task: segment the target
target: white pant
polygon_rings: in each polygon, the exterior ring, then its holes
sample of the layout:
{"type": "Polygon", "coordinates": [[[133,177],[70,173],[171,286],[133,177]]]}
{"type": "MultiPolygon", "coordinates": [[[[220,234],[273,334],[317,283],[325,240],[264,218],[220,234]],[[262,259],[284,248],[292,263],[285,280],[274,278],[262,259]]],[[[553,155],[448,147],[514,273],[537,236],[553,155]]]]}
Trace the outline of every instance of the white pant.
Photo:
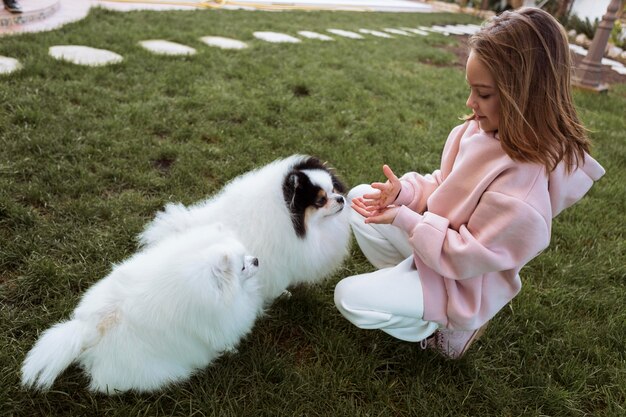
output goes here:
{"type": "MultiPolygon", "coordinates": [[[[364,329],[379,329],[399,339],[414,342],[422,340],[431,335],[438,327],[437,323],[423,320],[423,294],[420,278],[413,262],[413,252],[405,232],[397,227],[389,225],[366,224],[360,214],[352,209],[350,220],[357,241],[362,251],[367,258],[378,270],[374,272],[347,277],[339,282],[335,289],[335,303],[341,314],[358,327],[364,329]]],[[[364,184],[351,189],[348,200],[372,191],[370,185],[364,184]]]]}

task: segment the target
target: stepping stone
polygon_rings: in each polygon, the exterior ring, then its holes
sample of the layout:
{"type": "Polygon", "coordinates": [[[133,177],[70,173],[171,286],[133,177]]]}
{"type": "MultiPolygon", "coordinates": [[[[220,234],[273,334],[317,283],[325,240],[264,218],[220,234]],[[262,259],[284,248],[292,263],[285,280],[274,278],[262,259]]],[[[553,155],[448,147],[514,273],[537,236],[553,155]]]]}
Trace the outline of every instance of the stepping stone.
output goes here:
{"type": "Polygon", "coordinates": [[[612,70],[622,75],[626,75],[626,67],[621,66],[623,67],[614,66],[613,68],[612,66],[612,70]]]}
{"type": "Polygon", "coordinates": [[[586,56],[588,52],[586,49],[578,45],[574,44],[569,44],[569,49],[575,53],[579,55],[586,56]]]}
{"type": "Polygon", "coordinates": [[[480,30],[480,26],[471,24],[465,25],[458,24],[454,27],[458,30],[464,31],[463,32],[468,35],[472,35],[479,31],[480,30]]]}
{"type": "Polygon", "coordinates": [[[427,36],[428,34],[428,32],[423,30],[413,28],[409,28],[403,27],[401,29],[406,31],[412,33],[423,36],[427,36]]]}
{"type": "Polygon", "coordinates": [[[441,28],[435,30],[435,26],[432,27],[418,26],[418,29],[428,32],[437,33],[447,36],[450,34],[441,28]]]}
{"type": "Polygon", "coordinates": [[[446,25],[442,28],[448,32],[455,35],[466,35],[468,34],[466,30],[455,25],[446,25]]]}
{"type": "Polygon", "coordinates": [[[445,36],[449,36],[450,32],[443,27],[443,26],[434,25],[429,29],[431,30],[444,35],[445,36]]]}
{"type": "Polygon", "coordinates": [[[386,29],[382,29],[386,32],[398,35],[407,36],[413,36],[409,32],[402,30],[391,28],[384,28],[386,29]]]}
{"type": "Polygon", "coordinates": [[[123,60],[123,57],[111,51],[76,45],[61,45],[57,46],[53,46],[49,48],[49,55],[56,59],[65,61],[79,65],[92,66],[101,66],[119,63],[123,60]]]}
{"type": "Polygon", "coordinates": [[[196,54],[196,50],[191,47],[177,43],[164,40],[145,40],[138,43],[144,48],[153,53],[163,55],[192,55],[196,54]]]}
{"type": "Polygon", "coordinates": [[[393,36],[392,36],[387,33],[379,31],[366,29],[359,29],[359,32],[365,34],[369,34],[377,37],[388,38],[393,38],[393,36]]]}
{"type": "Polygon", "coordinates": [[[617,66],[618,67],[622,67],[624,66],[621,62],[617,61],[607,58],[603,58],[602,57],[601,62],[603,65],[608,65],[613,67],[617,66]]]}
{"type": "Polygon", "coordinates": [[[465,24],[467,25],[462,25],[464,26],[471,30],[473,30],[474,33],[479,32],[477,31],[481,30],[481,26],[476,24],[465,24]]]}
{"type": "Polygon", "coordinates": [[[257,38],[268,42],[277,43],[299,43],[302,41],[299,39],[286,34],[273,32],[254,32],[253,35],[257,38]]]}
{"type": "Polygon", "coordinates": [[[13,58],[8,57],[0,56],[0,74],[9,74],[18,70],[22,68],[22,66],[19,61],[13,58]]]}
{"type": "Polygon", "coordinates": [[[237,40],[228,38],[213,36],[208,36],[200,38],[201,41],[210,46],[218,47],[224,49],[244,49],[248,47],[247,43],[237,40]]]}
{"type": "Polygon", "coordinates": [[[338,29],[327,29],[327,31],[336,35],[352,39],[364,39],[364,37],[357,33],[349,31],[338,29]]]}
{"type": "Polygon", "coordinates": [[[325,41],[331,41],[335,40],[332,37],[322,34],[316,32],[308,31],[299,31],[298,34],[306,38],[311,39],[315,39],[325,41]]]}

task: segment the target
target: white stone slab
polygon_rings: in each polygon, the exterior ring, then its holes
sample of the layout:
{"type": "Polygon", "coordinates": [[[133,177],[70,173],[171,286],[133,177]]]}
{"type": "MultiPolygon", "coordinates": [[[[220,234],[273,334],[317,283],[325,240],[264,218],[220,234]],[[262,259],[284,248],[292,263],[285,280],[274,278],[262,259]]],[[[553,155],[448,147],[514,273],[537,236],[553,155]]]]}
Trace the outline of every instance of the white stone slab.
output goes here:
{"type": "Polygon", "coordinates": [[[144,48],[156,54],[165,55],[192,55],[196,54],[196,50],[191,47],[177,43],[164,40],[145,40],[138,43],[144,48]]]}
{"type": "Polygon", "coordinates": [[[361,33],[383,38],[393,38],[393,36],[392,36],[387,33],[379,31],[361,28],[359,31],[361,33]]]}
{"type": "Polygon", "coordinates": [[[446,25],[442,27],[444,28],[443,29],[449,33],[456,35],[466,35],[468,34],[464,29],[460,28],[455,25],[446,25]]]}
{"type": "Polygon", "coordinates": [[[352,39],[364,39],[364,37],[357,33],[350,31],[349,31],[338,29],[330,28],[332,29],[327,29],[327,31],[336,35],[352,39]]]}
{"type": "Polygon", "coordinates": [[[246,43],[241,41],[229,38],[214,36],[208,36],[200,38],[201,41],[210,46],[218,47],[224,49],[244,49],[248,47],[246,43]]]}
{"type": "Polygon", "coordinates": [[[335,40],[332,37],[322,34],[316,32],[308,31],[298,31],[298,34],[306,38],[311,39],[315,39],[325,41],[331,41],[335,40]]]}
{"type": "Polygon", "coordinates": [[[413,28],[409,28],[403,27],[401,29],[406,31],[412,33],[422,36],[427,36],[428,34],[428,32],[423,30],[413,28]]]}
{"type": "Polygon", "coordinates": [[[465,25],[464,25],[459,24],[454,26],[458,29],[462,31],[469,35],[471,35],[477,33],[481,28],[480,26],[471,24],[465,25]]]}
{"type": "Polygon", "coordinates": [[[22,68],[22,66],[18,60],[13,58],[8,57],[0,56],[0,74],[9,74],[18,70],[22,68]]]}
{"type": "Polygon", "coordinates": [[[616,67],[612,67],[612,70],[622,75],[626,75],[626,67],[620,67],[614,66],[616,67]]]}
{"type": "Polygon", "coordinates": [[[601,63],[604,65],[608,65],[614,67],[623,67],[624,65],[620,62],[607,58],[602,58],[601,63]]]}
{"type": "Polygon", "coordinates": [[[78,45],[58,45],[49,48],[49,55],[56,59],[65,61],[79,65],[92,66],[101,66],[119,63],[123,60],[123,57],[111,51],[78,45]]]}
{"type": "Polygon", "coordinates": [[[419,29],[425,31],[432,33],[436,33],[441,34],[445,36],[449,36],[449,33],[447,32],[441,28],[437,29],[437,30],[432,27],[418,26],[419,29]]]}
{"type": "Polygon", "coordinates": [[[383,30],[386,32],[391,33],[396,35],[407,36],[413,36],[412,34],[406,31],[398,29],[392,28],[384,28],[383,30]]]}
{"type": "Polygon", "coordinates": [[[579,55],[586,56],[588,52],[586,49],[578,45],[574,44],[569,44],[569,49],[575,53],[579,55]]]}
{"type": "Polygon", "coordinates": [[[433,25],[430,29],[433,31],[437,32],[446,36],[447,36],[451,33],[449,31],[444,28],[446,27],[435,25],[433,25]]]}
{"type": "Polygon", "coordinates": [[[292,36],[283,33],[271,32],[267,32],[262,31],[258,32],[254,32],[253,35],[257,38],[268,42],[275,43],[300,43],[301,40],[292,36]]]}

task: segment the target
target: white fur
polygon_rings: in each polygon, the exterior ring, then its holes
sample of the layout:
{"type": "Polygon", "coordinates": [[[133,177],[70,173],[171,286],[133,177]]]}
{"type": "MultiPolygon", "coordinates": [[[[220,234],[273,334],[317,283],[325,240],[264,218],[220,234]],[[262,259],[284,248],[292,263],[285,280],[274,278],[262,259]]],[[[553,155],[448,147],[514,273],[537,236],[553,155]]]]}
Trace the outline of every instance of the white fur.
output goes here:
{"type": "Polygon", "coordinates": [[[22,369],[22,385],[48,390],[60,373],[73,362],[78,363],[91,377],[90,389],[111,394],[128,390],[144,392],[156,390],[169,383],[184,380],[195,370],[205,367],[223,351],[234,349],[239,340],[250,331],[256,318],[262,313],[262,300],[256,275],[257,267],[254,257],[245,255],[245,247],[220,225],[211,225],[169,238],[140,252],[113,268],[112,272],[88,290],[68,321],[62,322],[45,331],[25,359],[22,369]]]}
{"type": "MultiPolygon", "coordinates": [[[[266,302],[270,302],[293,284],[318,281],[334,272],[340,265],[349,251],[350,231],[346,205],[340,205],[331,198],[325,207],[311,211],[307,218],[307,232],[303,239],[296,235],[283,195],[282,185],[286,175],[295,165],[308,157],[300,155],[295,155],[278,161],[235,178],[213,197],[189,207],[179,204],[168,204],[145,229],[139,236],[140,245],[150,246],[168,236],[214,222],[221,222],[234,231],[245,246],[263,260],[259,272],[259,280],[266,302]]],[[[340,196],[333,193],[331,179],[328,173],[322,170],[306,170],[307,175],[313,182],[324,187],[329,196],[340,196]]]]}

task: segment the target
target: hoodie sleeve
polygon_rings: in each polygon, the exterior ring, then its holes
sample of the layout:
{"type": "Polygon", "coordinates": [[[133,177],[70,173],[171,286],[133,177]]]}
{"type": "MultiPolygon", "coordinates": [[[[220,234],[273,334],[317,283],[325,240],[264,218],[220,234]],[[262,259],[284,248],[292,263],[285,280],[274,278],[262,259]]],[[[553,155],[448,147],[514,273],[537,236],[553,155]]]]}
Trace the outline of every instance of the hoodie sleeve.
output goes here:
{"type": "Polygon", "coordinates": [[[552,216],[555,217],[563,210],[569,207],[582,198],[589,190],[592,186],[594,182],[599,180],[605,173],[604,168],[594,159],[589,154],[585,154],[584,162],[580,167],[569,174],[567,173],[563,162],[558,165],[554,171],[550,173],[549,184],[550,201],[552,206],[552,216]]]}
{"type": "Polygon", "coordinates": [[[400,179],[402,186],[401,191],[393,205],[400,206],[406,206],[414,211],[418,213],[423,213],[426,209],[428,199],[431,195],[441,184],[451,170],[459,150],[459,143],[465,134],[472,135],[473,130],[468,130],[471,124],[467,122],[457,126],[450,132],[443,149],[441,167],[431,174],[422,175],[412,172],[404,174],[400,179]]]}
{"type": "Polygon", "coordinates": [[[428,198],[436,189],[441,183],[441,171],[437,170],[432,174],[422,175],[413,172],[403,175],[400,179],[402,186],[401,192],[394,203],[397,206],[406,206],[418,213],[423,213],[426,208],[428,198]]]}
{"type": "Polygon", "coordinates": [[[489,191],[484,193],[478,205],[467,223],[460,226],[458,231],[449,227],[449,220],[434,213],[426,211],[423,215],[415,212],[407,207],[401,207],[393,223],[407,232],[415,254],[429,267],[444,277],[458,280],[475,277],[490,272],[509,270],[525,264],[548,246],[550,238],[550,226],[539,212],[525,201],[497,192],[489,191]]]}

